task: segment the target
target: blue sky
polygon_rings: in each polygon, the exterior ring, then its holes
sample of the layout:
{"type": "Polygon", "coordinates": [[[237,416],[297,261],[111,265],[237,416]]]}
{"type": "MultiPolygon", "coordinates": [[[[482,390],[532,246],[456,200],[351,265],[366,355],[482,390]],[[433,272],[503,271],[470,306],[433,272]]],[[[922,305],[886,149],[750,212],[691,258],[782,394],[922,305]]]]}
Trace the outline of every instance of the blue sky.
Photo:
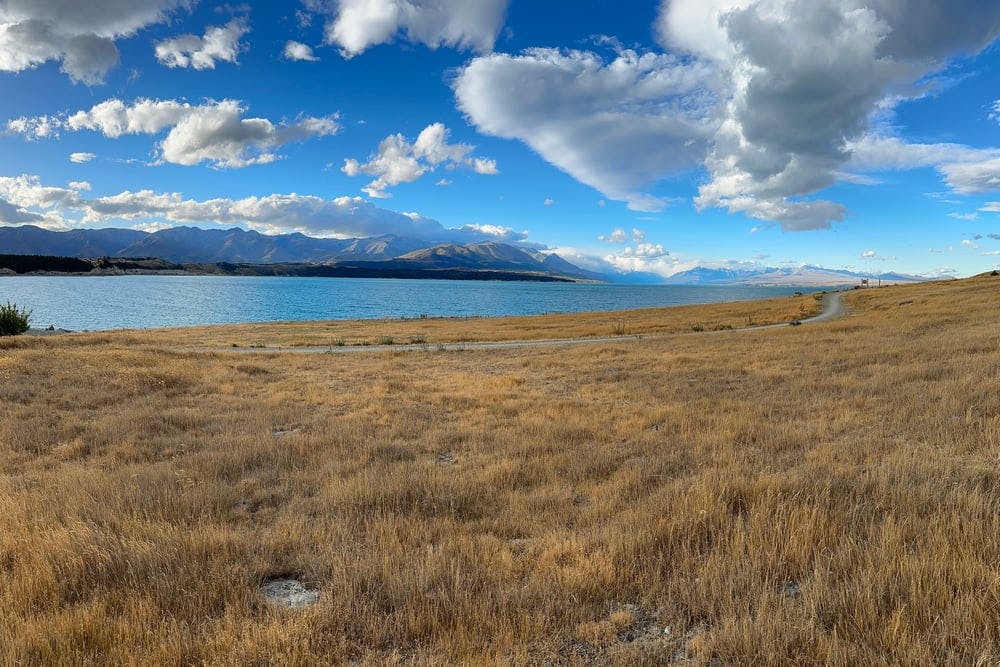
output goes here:
{"type": "Polygon", "coordinates": [[[104,0],[70,6],[56,0],[0,0],[0,224],[37,224],[55,228],[192,224],[340,236],[398,233],[440,241],[493,239],[542,245],[590,267],[671,273],[698,265],[810,263],[835,268],[965,276],[1000,266],[1000,4],[985,1],[825,0],[675,0],[664,2],[582,0],[573,5],[499,0],[343,0],[245,4],[176,0],[104,0]]]}

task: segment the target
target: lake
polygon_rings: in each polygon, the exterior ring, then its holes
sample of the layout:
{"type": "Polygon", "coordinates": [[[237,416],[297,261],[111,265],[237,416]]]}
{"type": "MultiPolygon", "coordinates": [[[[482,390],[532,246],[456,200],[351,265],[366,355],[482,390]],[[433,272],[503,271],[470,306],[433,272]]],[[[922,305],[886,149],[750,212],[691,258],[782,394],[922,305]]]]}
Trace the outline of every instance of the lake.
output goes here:
{"type": "Polygon", "coordinates": [[[33,311],[32,326],[85,330],[161,327],[248,322],[348,319],[373,319],[427,316],[496,316],[613,310],[769,298],[817,288],[737,286],[683,286],[336,278],[166,276],[0,276],[0,303],[12,301],[33,311]]]}

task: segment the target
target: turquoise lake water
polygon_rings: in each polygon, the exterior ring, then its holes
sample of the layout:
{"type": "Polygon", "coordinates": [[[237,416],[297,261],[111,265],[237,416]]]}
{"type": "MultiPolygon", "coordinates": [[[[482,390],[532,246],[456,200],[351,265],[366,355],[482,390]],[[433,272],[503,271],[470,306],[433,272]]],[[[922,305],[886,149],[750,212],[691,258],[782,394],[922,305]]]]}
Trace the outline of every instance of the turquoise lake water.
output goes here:
{"type": "Polygon", "coordinates": [[[495,316],[569,312],[601,311],[767,298],[810,289],[791,287],[622,285],[602,284],[330,278],[179,276],[17,276],[0,278],[0,303],[10,301],[33,310],[32,326],[85,330],[158,327],[247,322],[393,318],[427,316],[495,316]]]}

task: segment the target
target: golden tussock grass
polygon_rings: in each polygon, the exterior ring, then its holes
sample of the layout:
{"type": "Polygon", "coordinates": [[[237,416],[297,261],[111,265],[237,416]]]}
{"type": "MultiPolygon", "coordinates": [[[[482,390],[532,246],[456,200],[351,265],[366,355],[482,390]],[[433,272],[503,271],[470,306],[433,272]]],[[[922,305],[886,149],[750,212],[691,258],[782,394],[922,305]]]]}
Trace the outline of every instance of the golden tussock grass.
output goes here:
{"type": "MultiPolygon", "coordinates": [[[[984,278],[850,293],[851,316],[836,322],[768,330],[535,349],[342,355],[195,353],[175,346],[228,340],[214,331],[102,334],[4,342],[0,365],[0,663],[299,664],[603,663],[996,664],[1000,659],[1000,278],[984,278]],[[279,609],[258,596],[259,584],[285,575],[320,590],[319,603],[301,610],[279,609]]],[[[665,323],[717,320],[714,307],[662,312],[665,323]]],[[[757,322],[789,299],[754,304],[757,322]]],[[[509,325],[521,339],[533,324],[520,318],[509,325]]],[[[474,322],[503,332],[504,320],[474,322]]],[[[299,335],[286,324],[275,337],[299,335]]]]}

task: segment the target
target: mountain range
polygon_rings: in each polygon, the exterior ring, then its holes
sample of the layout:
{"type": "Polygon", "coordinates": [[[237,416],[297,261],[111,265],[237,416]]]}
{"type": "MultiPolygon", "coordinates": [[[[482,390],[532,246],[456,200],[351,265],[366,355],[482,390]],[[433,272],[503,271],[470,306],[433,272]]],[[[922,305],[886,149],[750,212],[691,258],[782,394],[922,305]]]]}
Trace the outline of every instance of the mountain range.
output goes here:
{"type": "Polygon", "coordinates": [[[516,272],[601,281],[603,276],[582,269],[552,253],[543,253],[533,249],[490,241],[462,245],[449,243],[436,245],[422,240],[389,235],[362,239],[330,239],[309,237],[303,234],[267,235],[241,229],[209,230],[193,227],[174,227],[152,232],[124,229],[80,229],[65,231],[53,231],[30,225],[0,228],[0,255],[39,255],[78,258],[156,258],[181,265],[202,264],[254,264],[258,265],[299,264],[394,269],[493,271],[516,272]]]}
{"type": "Polygon", "coordinates": [[[0,255],[38,255],[80,258],[155,258],[180,265],[208,264],[299,265],[362,269],[368,271],[495,271],[607,282],[652,282],[681,285],[777,285],[815,287],[854,285],[864,278],[890,283],[923,281],[923,277],[894,273],[870,274],[805,265],[791,268],[762,267],[740,268],[696,267],[665,278],[654,274],[599,273],[582,269],[554,253],[492,241],[465,244],[437,243],[391,235],[368,238],[334,239],[310,237],[300,233],[269,235],[237,228],[222,230],[179,226],[152,232],[117,228],[53,231],[30,225],[0,228],[0,255]]]}
{"type": "Polygon", "coordinates": [[[928,280],[923,277],[892,272],[874,273],[863,273],[840,269],[831,269],[815,266],[803,265],[789,268],[761,267],[737,269],[698,267],[672,275],[662,281],[667,284],[700,285],[731,285],[736,284],[768,286],[830,287],[835,286],[856,285],[863,279],[889,284],[919,282],[928,280]]]}

